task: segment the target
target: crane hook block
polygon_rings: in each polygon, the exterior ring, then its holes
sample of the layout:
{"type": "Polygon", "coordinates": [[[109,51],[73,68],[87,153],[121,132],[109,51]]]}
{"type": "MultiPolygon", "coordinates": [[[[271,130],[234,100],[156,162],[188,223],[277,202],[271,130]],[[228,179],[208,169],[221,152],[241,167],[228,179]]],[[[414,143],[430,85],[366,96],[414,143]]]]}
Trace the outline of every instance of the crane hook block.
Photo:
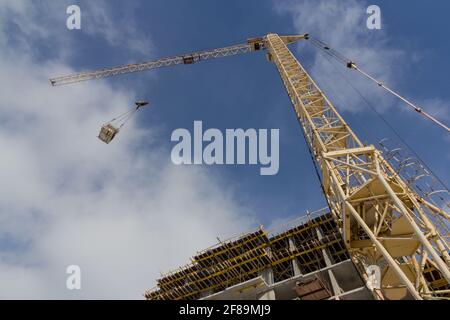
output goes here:
{"type": "Polygon", "coordinates": [[[110,124],[105,124],[107,125],[102,126],[98,137],[99,139],[107,144],[109,144],[113,139],[119,131],[119,129],[110,124]]]}
{"type": "Polygon", "coordinates": [[[140,101],[135,102],[136,107],[139,108],[143,107],[149,104],[148,102],[143,100],[138,100],[140,101]]]}

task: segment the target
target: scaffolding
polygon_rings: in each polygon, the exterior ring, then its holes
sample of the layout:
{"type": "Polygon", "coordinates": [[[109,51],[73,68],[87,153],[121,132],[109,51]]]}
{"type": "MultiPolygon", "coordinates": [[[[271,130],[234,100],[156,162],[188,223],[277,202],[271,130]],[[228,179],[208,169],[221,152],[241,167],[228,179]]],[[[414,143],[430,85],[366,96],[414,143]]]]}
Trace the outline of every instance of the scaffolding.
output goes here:
{"type": "Polygon", "coordinates": [[[157,280],[157,287],[145,292],[146,299],[154,300],[179,299],[198,299],[221,291],[232,286],[258,277],[264,270],[269,269],[273,270],[273,282],[279,282],[293,277],[295,273],[292,261],[296,261],[296,266],[303,275],[327,267],[321,250],[327,249],[334,263],[348,260],[349,256],[333,218],[327,210],[322,209],[296,221],[294,225],[282,231],[268,233],[261,227],[239,237],[220,242],[214,246],[206,249],[194,256],[191,263],[167,274],[157,280]]]}
{"type": "MultiPolygon", "coordinates": [[[[149,300],[187,300],[204,299],[221,293],[233,287],[254,281],[261,276],[269,287],[282,292],[280,296],[292,299],[310,300],[315,299],[369,299],[374,298],[367,288],[367,281],[355,267],[345,246],[338,227],[328,209],[325,208],[312,213],[308,213],[297,219],[266,231],[262,226],[239,236],[218,243],[197,253],[188,264],[165,274],[157,282],[157,286],[145,292],[144,297],[149,300]]],[[[450,286],[434,266],[430,259],[424,261],[424,276],[431,290],[430,298],[437,297],[446,298],[450,297],[450,286]]]]}

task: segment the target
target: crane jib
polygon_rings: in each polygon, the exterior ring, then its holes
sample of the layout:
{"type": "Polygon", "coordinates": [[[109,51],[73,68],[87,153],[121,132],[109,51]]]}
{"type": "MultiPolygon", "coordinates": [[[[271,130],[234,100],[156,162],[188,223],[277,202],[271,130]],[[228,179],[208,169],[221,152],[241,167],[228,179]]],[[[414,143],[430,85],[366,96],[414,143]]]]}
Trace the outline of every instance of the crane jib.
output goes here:
{"type": "Polygon", "coordinates": [[[192,64],[204,60],[230,56],[251,52],[264,48],[264,45],[261,41],[256,43],[255,42],[236,45],[210,50],[201,51],[183,55],[165,58],[139,63],[131,64],[110,68],[101,69],[96,71],[83,72],[59,77],[51,78],[50,83],[54,86],[64,85],[94,79],[99,79],[127,73],[131,73],[175,65],[182,64],[192,64]]]}
{"type": "MultiPolygon", "coordinates": [[[[117,75],[142,71],[163,67],[181,64],[192,64],[202,60],[206,60],[211,59],[236,55],[266,49],[265,45],[266,37],[259,37],[255,38],[249,38],[246,43],[209,50],[201,51],[183,55],[160,59],[139,63],[131,64],[110,68],[100,69],[100,70],[77,73],[64,76],[56,77],[50,79],[51,86],[57,86],[75,83],[88,80],[105,78],[117,75]]],[[[307,39],[309,35],[305,34],[306,35],[279,36],[286,44],[290,44],[302,39],[307,39]]]]}

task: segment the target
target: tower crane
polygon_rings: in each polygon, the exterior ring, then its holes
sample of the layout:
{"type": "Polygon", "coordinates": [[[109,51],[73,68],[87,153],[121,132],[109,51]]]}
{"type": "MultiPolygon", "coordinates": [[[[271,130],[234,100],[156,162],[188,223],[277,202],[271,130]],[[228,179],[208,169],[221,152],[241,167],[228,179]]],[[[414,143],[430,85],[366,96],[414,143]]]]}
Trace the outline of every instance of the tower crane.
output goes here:
{"type": "Polygon", "coordinates": [[[449,213],[431,203],[414,191],[384,158],[382,153],[373,145],[364,145],[338,112],[332,103],[288,48],[287,45],[310,38],[307,34],[282,36],[271,33],[261,37],[247,39],[247,43],[171,57],[140,63],[58,77],[50,79],[51,84],[55,86],[181,64],[191,64],[210,59],[265,50],[269,61],[273,63],[278,71],[302,130],[319,175],[323,191],[330,210],[339,227],[344,242],[360,274],[367,280],[377,273],[381,276],[370,286],[375,298],[384,299],[399,299],[408,295],[416,300],[439,297],[423,274],[426,268],[433,268],[447,284],[450,284],[450,262],[448,236],[449,213]]]}

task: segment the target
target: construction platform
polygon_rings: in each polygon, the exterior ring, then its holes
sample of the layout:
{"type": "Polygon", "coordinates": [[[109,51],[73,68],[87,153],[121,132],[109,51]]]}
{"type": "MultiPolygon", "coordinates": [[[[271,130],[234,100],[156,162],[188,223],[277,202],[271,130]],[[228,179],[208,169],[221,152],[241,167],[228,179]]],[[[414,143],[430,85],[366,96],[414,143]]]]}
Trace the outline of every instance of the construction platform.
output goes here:
{"type": "Polygon", "coordinates": [[[328,209],[322,209],[294,221],[275,232],[266,232],[262,227],[236,238],[221,242],[193,256],[191,263],[165,275],[157,281],[157,287],[147,291],[144,295],[147,300],[197,299],[218,299],[222,300],[235,299],[268,299],[287,300],[294,299],[307,300],[330,299],[374,299],[373,294],[366,286],[347,252],[336,224],[328,209]]]}

